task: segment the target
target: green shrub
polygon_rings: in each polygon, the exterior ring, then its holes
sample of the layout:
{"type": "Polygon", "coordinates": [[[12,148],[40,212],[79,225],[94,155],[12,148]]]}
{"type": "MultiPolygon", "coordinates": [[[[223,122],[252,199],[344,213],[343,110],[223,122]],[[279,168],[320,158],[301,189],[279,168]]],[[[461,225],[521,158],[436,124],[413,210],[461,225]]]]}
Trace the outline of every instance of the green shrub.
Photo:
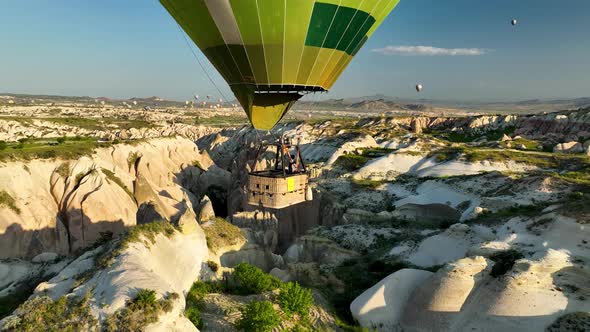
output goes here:
{"type": "Polygon", "coordinates": [[[126,306],[106,318],[104,325],[104,330],[108,332],[128,332],[143,331],[147,325],[157,322],[160,314],[172,311],[172,302],[180,296],[175,293],[170,294],[160,300],[156,300],[156,292],[152,290],[141,289],[134,299],[127,302],[126,306]]]}
{"type": "Polygon", "coordinates": [[[263,301],[259,302],[255,302],[251,303],[241,310],[242,316],[235,326],[240,330],[246,331],[267,332],[271,331],[279,325],[281,321],[279,316],[273,307],[272,303],[268,301],[263,301]]]}
{"type": "Polygon", "coordinates": [[[203,323],[201,317],[201,311],[204,306],[203,300],[207,294],[216,293],[223,293],[225,290],[221,283],[215,282],[208,282],[198,281],[193,284],[186,297],[186,308],[184,314],[198,329],[202,329],[203,323]]]}
{"type": "Polygon", "coordinates": [[[309,313],[309,309],[314,303],[313,295],[311,290],[303,288],[296,282],[289,282],[282,287],[278,296],[278,302],[283,311],[288,315],[291,316],[295,313],[299,314],[302,317],[306,317],[309,313]]]}
{"type": "Polygon", "coordinates": [[[66,142],[66,137],[59,137],[56,139],[57,143],[62,144],[66,142]]]}
{"type": "Polygon", "coordinates": [[[4,141],[0,141],[0,150],[5,150],[7,147],[8,146],[6,142],[4,141]]]}
{"type": "Polygon", "coordinates": [[[102,173],[106,176],[107,180],[107,182],[113,182],[123,189],[127,195],[129,195],[131,199],[135,201],[135,198],[133,194],[120,178],[116,176],[116,174],[108,169],[102,168],[102,173]]]}
{"type": "Polygon", "coordinates": [[[0,191],[0,207],[4,207],[3,206],[8,208],[14,212],[20,215],[21,211],[16,205],[16,201],[8,192],[4,191],[0,191]]]}
{"type": "Polygon", "coordinates": [[[238,294],[246,295],[255,294],[259,294],[263,292],[273,290],[279,287],[282,283],[278,279],[265,273],[255,266],[245,263],[240,263],[234,269],[233,276],[238,285],[236,290],[238,294]]]}
{"type": "Polygon", "coordinates": [[[153,290],[141,289],[136,296],[134,303],[139,308],[147,308],[151,307],[155,305],[157,300],[156,297],[156,292],[153,290]]]}
{"type": "Polygon", "coordinates": [[[196,327],[200,330],[202,330],[203,326],[203,322],[201,317],[201,313],[199,309],[195,307],[187,307],[184,313],[185,317],[191,321],[195,327],[196,327]]]}
{"type": "Polygon", "coordinates": [[[219,265],[215,262],[210,260],[206,262],[209,268],[210,268],[212,272],[217,273],[219,269],[219,265]]]}
{"type": "Polygon", "coordinates": [[[98,322],[91,313],[89,303],[90,296],[88,293],[84,298],[80,299],[63,297],[56,301],[46,296],[33,298],[28,300],[19,307],[19,314],[16,319],[12,320],[9,330],[14,331],[32,332],[41,331],[98,331],[98,322]]]}
{"type": "Polygon", "coordinates": [[[140,159],[142,157],[141,153],[137,152],[132,152],[134,153],[130,153],[127,159],[128,167],[130,171],[140,159]]]}
{"type": "Polygon", "coordinates": [[[55,172],[59,175],[64,178],[66,178],[69,176],[70,172],[70,163],[68,162],[63,162],[61,165],[56,168],[55,172]]]}

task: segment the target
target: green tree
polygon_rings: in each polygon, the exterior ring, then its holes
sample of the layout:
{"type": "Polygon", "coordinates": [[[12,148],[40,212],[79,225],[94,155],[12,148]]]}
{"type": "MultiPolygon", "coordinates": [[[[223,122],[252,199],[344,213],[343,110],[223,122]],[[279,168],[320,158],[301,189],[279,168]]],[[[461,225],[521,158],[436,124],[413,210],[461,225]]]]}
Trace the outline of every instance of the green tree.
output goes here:
{"type": "Polygon", "coordinates": [[[242,316],[236,324],[236,327],[241,330],[246,331],[268,332],[279,325],[281,320],[278,314],[273,307],[272,303],[268,301],[263,301],[259,302],[253,302],[251,303],[241,310],[242,316]]]}
{"type": "Polygon", "coordinates": [[[252,294],[258,294],[278,288],[281,284],[280,280],[265,273],[255,266],[246,263],[242,263],[235,266],[233,275],[238,285],[238,293],[245,295],[252,294]]]}
{"type": "Polygon", "coordinates": [[[314,303],[313,295],[311,290],[303,288],[296,282],[289,282],[282,287],[278,296],[278,302],[283,311],[290,316],[296,313],[303,317],[308,316],[310,308],[314,303]]]}

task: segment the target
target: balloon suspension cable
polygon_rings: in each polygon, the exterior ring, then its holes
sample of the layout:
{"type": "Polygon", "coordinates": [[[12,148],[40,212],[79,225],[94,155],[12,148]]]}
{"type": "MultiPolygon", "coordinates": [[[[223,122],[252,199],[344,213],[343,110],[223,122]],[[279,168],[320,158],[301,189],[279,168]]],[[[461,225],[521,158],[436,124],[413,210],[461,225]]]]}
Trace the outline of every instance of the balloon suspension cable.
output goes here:
{"type": "Polygon", "coordinates": [[[206,70],[204,66],[200,60],[198,56],[191,45],[186,35],[178,23],[176,23],[180,33],[182,36],[187,46],[197,61],[200,67],[208,79],[218,92],[220,94],[224,101],[228,101],[229,100],[223,93],[206,70]]]}

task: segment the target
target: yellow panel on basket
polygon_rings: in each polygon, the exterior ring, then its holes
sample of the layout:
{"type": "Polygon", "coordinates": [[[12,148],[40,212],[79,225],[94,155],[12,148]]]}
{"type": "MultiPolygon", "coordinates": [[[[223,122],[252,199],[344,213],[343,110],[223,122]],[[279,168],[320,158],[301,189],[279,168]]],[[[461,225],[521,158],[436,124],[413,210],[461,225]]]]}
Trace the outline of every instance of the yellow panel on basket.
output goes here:
{"type": "Polygon", "coordinates": [[[290,192],[294,191],[295,189],[295,179],[293,178],[288,178],[287,181],[287,191],[290,192]]]}

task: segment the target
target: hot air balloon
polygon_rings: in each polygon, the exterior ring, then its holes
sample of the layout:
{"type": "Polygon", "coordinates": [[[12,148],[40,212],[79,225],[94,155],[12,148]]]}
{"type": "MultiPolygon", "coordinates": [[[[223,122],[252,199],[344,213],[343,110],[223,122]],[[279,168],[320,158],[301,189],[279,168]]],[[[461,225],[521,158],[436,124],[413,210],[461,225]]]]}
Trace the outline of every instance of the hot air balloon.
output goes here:
{"type": "Polygon", "coordinates": [[[418,83],[415,87],[415,88],[417,92],[421,92],[423,89],[423,85],[419,84],[418,83]]]}
{"type": "Polygon", "coordinates": [[[137,106],[138,102],[137,104],[137,101],[133,101],[133,105],[136,106],[137,106]]]}
{"type": "Polygon", "coordinates": [[[341,1],[323,0],[159,0],[181,27],[202,51],[227,82],[255,128],[262,130],[271,130],[294,104],[306,93],[328,91],[364,44],[396,6],[400,0],[347,0],[341,1]]]}
{"type": "Polygon", "coordinates": [[[197,100],[199,100],[199,95],[194,95],[194,99],[197,100]]]}
{"type": "Polygon", "coordinates": [[[519,22],[515,19],[512,19],[511,22],[512,26],[516,26],[518,23],[519,22]]]}

